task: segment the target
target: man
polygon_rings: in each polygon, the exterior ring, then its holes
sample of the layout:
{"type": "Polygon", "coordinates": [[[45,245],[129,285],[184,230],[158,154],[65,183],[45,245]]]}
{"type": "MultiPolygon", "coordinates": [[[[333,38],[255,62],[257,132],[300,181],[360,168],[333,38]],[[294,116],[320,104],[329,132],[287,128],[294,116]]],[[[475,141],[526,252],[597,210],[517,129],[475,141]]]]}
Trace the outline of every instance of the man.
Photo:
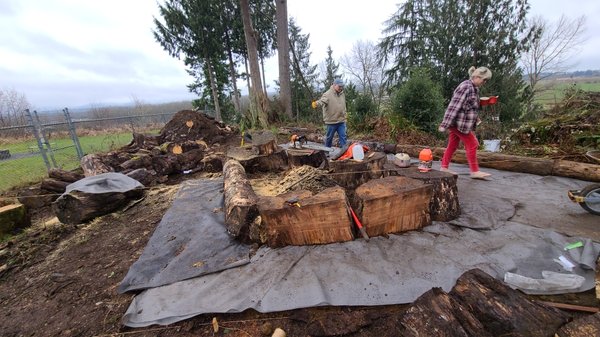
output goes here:
{"type": "Polygon", "coordinates": [[[346,143],[346,108],[345,95],[343,91],[344,85],[343,81],[339,78],[334,80],[333,84],[331,86],[322,96],[319,100],[312,102],[312,108],[315,109],[319,106],[322,110],[323,116],[323,120],[327,128],[325,146],[328,147],[332,147],[334,134],[337,132],[339,139],[339,145],[343,148],[346,143]]]}

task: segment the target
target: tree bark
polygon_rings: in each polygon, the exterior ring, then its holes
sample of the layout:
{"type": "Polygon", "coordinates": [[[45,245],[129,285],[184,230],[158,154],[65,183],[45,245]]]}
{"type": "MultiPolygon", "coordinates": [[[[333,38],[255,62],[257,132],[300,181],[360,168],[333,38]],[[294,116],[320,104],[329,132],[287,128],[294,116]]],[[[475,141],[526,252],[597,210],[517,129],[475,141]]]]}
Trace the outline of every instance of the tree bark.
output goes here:
{"type": "Polygon", "coordinates": [[[293,117],[291,99],[291,90],[289,52],[288,20],[287,5],[287,0],[276,0],[276,15],[277,35],[278,57],[279,78],[280,90],[280,98],[284,113],[290,121],[293,117]]]}
{"type": "Polygon", "coordinates": [[[207,68],[209,74],[209,78],[213,100],[215,108],[215,119],[220,122],[222,121],[220,106],[218,97],[217,88],[216,82],[211,59],[207,57],[206,60],[207,68]]]}
{"type": "Polygon", "coordinates": [[[246,177],[245,171],[241,164],[235,160],[228,160],[223,168],[225,225],[229,233],[234,237],[244,242],[250,242],[250,224],[253,223],[258,213],[258,205],[257,207],[258,198],[246,177]]]}
{"type": "Polygon", "coordinates": [[[473,269],[463,274],[457,281],[450,294],[454,298],[468,308],[471,312],[483,325],[486,330],[494,336],[529,336],[533,337],[552,336],[564,324],[569,320],[568,316],[558,310],[530,300],[520,293],[478,269],[473,269]]]}
{"type": "Polygon", "coordinates": [[[384,174],[384,165],[386,161],[386,155],[380,152],[369,152],[365,154],[365,159],[361,161],[356,161],[351,159],[345,160],[333,160],[328,163],[329,167],[334,173],[331,178],[336,181],[339,185],[352,190],[364,183],[372,179],[381,178],[384,174]]]}
{"type": "Polygon", "coordinates": [[[248,0],[240,0],[240,4],[244,29],[244,33],[248,54],[248,60],[250,64],[250,74],[252,82],[251,90],[251,94],[256,105],[259,128],[266,129],[268,126],[268,116],[269,106],[267,97],[264,94],[262,90],[262,84],[258,59],[257,42],[256,33],[253,29],[250,14],[250,10],[248,0]]]}
{"type": "Polygon", "coordinates": [[[575,320],[561,327],[555,335],[555,336],[560,337],[593,337],[600,336],[600,312],[590,316],[586,316],[575,320]]]}

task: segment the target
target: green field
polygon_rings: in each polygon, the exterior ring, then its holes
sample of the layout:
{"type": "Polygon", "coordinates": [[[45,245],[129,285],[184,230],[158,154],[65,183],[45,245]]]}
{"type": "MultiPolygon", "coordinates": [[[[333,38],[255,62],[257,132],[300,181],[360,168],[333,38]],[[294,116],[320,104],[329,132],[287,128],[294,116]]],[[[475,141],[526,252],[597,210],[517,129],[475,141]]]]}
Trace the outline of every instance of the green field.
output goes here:
{"type": "Polygon", "coordinates": [[[552,106],[560,103],[564,97],[565,91],[570,88],[574,87],[585,91],[600,92],[600,77],[576,77],[572,78],[545,79],[539,82],[538,93],[535,98],[536,103],[546,106],[552,106]]]}
{"type": "MultiPolygon", "coordinates": [[[[40,153],[35,155],[23,158],[0,161],[0,192],[5,191],[13,187],[26,185],[39,181],[47,175],[46,166],[40,153]]],[[[129,143],[132,138],[131,132],[122,132],[113,134],[78,137],[84,154],[106,152],[120,147],[129,143]]],[[[70,170],[80,166],[73,143],[69,137],[64,138],[53,138],[50,143],[53,149],[55,161],[58,167],[66,170],[70,170]]],[[[38,151],[37,142],[34,140],[33,140],[0,145],[1,149],[8,149],[13,157],[17,157],[21,154],[27,154],[38,151]]]]}

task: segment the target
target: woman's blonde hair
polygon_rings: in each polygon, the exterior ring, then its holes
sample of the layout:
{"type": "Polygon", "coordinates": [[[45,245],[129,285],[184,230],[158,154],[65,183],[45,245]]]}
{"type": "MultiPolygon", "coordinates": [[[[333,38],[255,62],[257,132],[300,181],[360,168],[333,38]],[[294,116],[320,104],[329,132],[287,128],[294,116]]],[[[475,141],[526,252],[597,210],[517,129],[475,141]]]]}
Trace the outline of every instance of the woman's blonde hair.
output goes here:
{"type": "Polygon", "coordinates": [[[479,77],[482,79],[488,80],[492,78],[492,74],[491,70],[486,67],[481,67],[477,68],[473,66],[469,68],[468,72],[471,79],[474,77],[479,77]]]}

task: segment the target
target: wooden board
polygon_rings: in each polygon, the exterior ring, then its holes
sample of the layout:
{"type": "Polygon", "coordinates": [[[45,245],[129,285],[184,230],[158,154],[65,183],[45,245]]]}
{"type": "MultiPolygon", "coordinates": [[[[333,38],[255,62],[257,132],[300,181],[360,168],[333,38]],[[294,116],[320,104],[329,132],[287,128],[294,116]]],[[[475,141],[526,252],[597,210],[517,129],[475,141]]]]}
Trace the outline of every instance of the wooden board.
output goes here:
{"type": "Polygon", "coordinates": [[[259,203],[259,212],[267,233],[267,244],[271,247],[280,247],[288,245],[307,245],[349,241],[353,239],[352,230],[352,224],[347,209],[347,199],[343,188],[336,186],[324,190],[316,195],[308,196],[305,191],[296,191],[274,197],[261,197],[259,203]],[[294,205],[287,204],[286,201],[294,197],[298,198],[299,207],[294,205]]]}
{"type": "Polygon", "coordinates": [[[421,181],[432,186],[432,196],[429,205],[429,212],[433,221],[449,221],[457,218],[460,214],[460,207],[457,184],[458,176],[453,174],[436,170],[432,170],[428,172],[419,172],[418,167],[414,165],[406,168],[401,168],[388,161],[385,166],[388,175],[393,175],[403,176],[421,181]]]}
{"type": "Polygon", "coordinates": [[[362,223],[370,237],[419,229],[430,224],[429,205],[432,193],[432,186],[417,180],[398,176],[391,176],[380,179],[371,180],[357,188],[353,205],[362,223]]]}
{"type": "Polygon", "coordinates": [[[330,177],[338,183],[339,185],[352,190],[370,180],[383,177],[384,173],[384,164],[386,163],[387,159],[385,154],[381,152],[367,152],[365,155],[365,159],[361,161],[356,161],[352,159],[342,160],[333,160],[329,161],[329,167],[332,172],[330,177]]]}

